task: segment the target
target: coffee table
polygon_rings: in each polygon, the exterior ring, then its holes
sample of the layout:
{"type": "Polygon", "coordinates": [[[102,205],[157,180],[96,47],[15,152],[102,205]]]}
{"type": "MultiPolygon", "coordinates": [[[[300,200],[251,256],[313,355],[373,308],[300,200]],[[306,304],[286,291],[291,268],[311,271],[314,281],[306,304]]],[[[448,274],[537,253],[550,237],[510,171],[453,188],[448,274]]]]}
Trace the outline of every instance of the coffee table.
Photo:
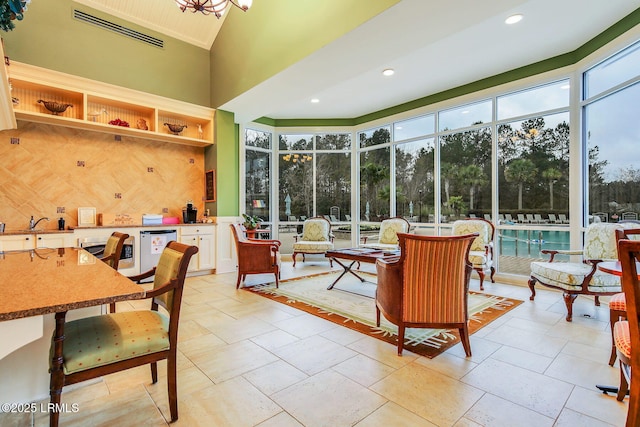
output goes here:
{"type": "Polygon", "coordinates": [[[367,263],[374,263],[379,259],[391,258],[400,256],[400,251],[386,251],[381,249],[369,248],[350,248],[346,249],[339,249],[327,251],[324,256],[330,258],[342,267],[344,271],[340,275],[334,282],[326,288],[330,291],[345,274],[349,273],[358,278],[361,282],[365,282],[366,280],[357,274],[352,268],[354,264],[362,262],[367,263]],[[341,260],[346,260],[346,263],[341,262],[341,260]]]}

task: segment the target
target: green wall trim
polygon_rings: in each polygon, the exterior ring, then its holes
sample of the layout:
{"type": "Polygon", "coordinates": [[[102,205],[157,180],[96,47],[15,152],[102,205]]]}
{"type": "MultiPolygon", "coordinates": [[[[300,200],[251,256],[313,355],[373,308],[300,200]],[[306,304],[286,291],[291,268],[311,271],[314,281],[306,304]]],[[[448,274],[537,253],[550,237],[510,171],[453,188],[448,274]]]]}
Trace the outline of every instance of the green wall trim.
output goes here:
{"type": "Polygon", "coordinates": [[[354,126],[426,106],[493,87],[575,64],[640,23],[640,7],[633,12],[573,51],[550,58],[460,86],[381,110],[351,119],[273,119],[266,117],[261,118],[258,122],[277,127],[311,127],[316,126],[321,127],[354,126]]]}

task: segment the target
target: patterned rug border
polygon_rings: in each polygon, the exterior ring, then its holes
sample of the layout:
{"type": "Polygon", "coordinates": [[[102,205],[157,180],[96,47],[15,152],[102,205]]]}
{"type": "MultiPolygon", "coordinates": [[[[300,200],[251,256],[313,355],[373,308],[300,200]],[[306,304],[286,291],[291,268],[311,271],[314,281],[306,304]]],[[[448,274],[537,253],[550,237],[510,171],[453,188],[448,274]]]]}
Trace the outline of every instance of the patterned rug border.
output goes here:
{"type": "MultiPolygon", "coordinates": [[[[378,339],[393,345],[397,346],[397,334],[381,327],[366,324],[316,306],[311,303],[294,299],[288,296],[275,294],[275,282],[242,288],[242,289],[330,321],[337,324],[378,339]]],[[[495,301],[490,307],[482,309],[470,316],[469,329],[470,334],[473,334],[501,316],[520,305],[524,301],[505,297],[501,297],[481,292],[469,291],[470,294],[482,295],[495,301]]],[[[442,330],[437,336],[431,337],[432,343],[426,342],[417,343],[406,337],[405,350],[430,358],[434,358],[459,342],[460,338],[457,329],[451,330],[442,330]]],[[[280,285],[321,276],[326,276],[339,273],[339,270],[308,275],[280,281],[280,285]]],[[[371,275],[370,273],[359,271],[359,274],[371,275]]],[[[337,287],[335,290],[340,291],[337,287]]]]}

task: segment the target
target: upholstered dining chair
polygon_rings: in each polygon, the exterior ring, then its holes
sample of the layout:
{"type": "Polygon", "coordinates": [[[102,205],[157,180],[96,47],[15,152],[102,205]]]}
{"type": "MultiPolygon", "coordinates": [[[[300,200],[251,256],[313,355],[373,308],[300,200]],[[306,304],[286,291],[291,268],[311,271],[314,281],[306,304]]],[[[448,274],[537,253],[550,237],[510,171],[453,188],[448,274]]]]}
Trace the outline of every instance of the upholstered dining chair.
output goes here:
{"type": "Polygon", "coordinates": [[[572,313],[573,303],[578,295],[593,295],[595,299],[595,305],[600,306],[599,296],[611,296],[621,291],[620,279],[613,275],[597,270],[597,264],[602,261],[614,261],[618,260],[616,230],[621,230],[625,228],[635,228],[635,224],[603,223],[591,223],[585,233],[583,250],[542,250],[541,253],[550,255],[549,262],[531,262],[531,274],[528,283],[531,292],[530,301],[535,299],[535,284],[539,283],[545,286],[563,291],[563,296],[567,311],[566,321],[572,321],[572,313]],[[582,262],[555,262],[555,256],[560,254],[565,255],[582,255],[582,262]]]}
{"type": "Polygon", "coordinates": [[[491,282],[494,283],[495,268],[493,264],[494,254],[493,249],[494,243],[495,227],[491,222],[480,218],[471,219],[471,218],[455,221],[452,226],[452,235],[464,235],[474,233],[478,233],[478,237],[473,242],[470,249],[469,258],[474,270],[478,273],[480,280],[480,290],[484,290],[483,284],[485,276],[485,273],[489,273],[491,282]]]}
{"type": "MultiPolygon", "coordinates": [[[[623,291],[612,296],[609,301],[610,321],[610,326],[612,338],[612,349],[609,362],[609,366],[613,366],[615,362],[617,353],[614,339],[613,338],[614,326],[617,321],[626,319],[626,299],[623,291]]],[[[623,239],[630,239],[637,240],[640,235],[640,228],[616,230],[616,235],[618,240],[623,239]]]]}
{"type": "MultiPolygon", "coordinates": [[[[178,420],[177,379],[177,344],[178,324],[185,277],[191,257],[198,252],[198,248],[172,241],[164,248],[156,268],[130,279],[137,281],[155,275],[152,289],[146,292],[146,298],[152,299],[150,310],[139,310],[101,315],[65,322],[66,312],[55,313],[55,330],[51,345],[51,405],[59,407],[64,386],[150,363],[152,382],[157,383],[157,361],[167,359],[167,383],[171,421],[178,420]]],[[[58,426],[59,412],[50,411],[50,426],[58,426]]]]}
{"type": "Polygon", "coordinates": [[[614,328],[614,339],[620,366],[620,384],[616,400],[622,401],[628,392],[629,396],[628,412],[626,422],[626,427],[637,427],[640,423],[640,379],[631,380],[632,374],[640,372],[640,286],[636,261],[640,260],[640,241],[623,239],[618,242],[619,257],[622,271],[622,286],[627,302],[626,311],[627,319],[616,322],[614,328]]]}
{"type": "Polygon", "coordinates": [[[396,258],[377,260],[376,267],[378,277],[376,295],[376,324],[380,326],[380,312],[388,320],[398,326],[398,356],[403,355],[405,328],[458,328],[466,356],[471,356],[471,352],[468,329],[468,310],[467,295],[472,267],[469,261],[469,251],[473,240],[478,237],[477,233],[459,236],[427,236],[399,233],[400,256],[396,258]]]}
{"type": "MultiPolygon", "coordinates": [[[[294,268],[296,264],[296,258],[298,254],[302,254],[304,263],[306,254],[323,254],[334,248],[334,236],[331,231],[331,224],[329,220],[323,217],[312,217],[304,221],[302,234],[294,236],[295,241],[293,245],[293,252],[292,256],[294,268]]],[[[332,260],[329,259],[330,264],[332,267],[332,260]]]]}
{"type": "MultiPolygon", "coordinates": [[[[103,256],[99,259],[117,271],[119,266],[119,262],[121,257],[124,245],[124,241],[130,236],[127,233],[113,232],[106,242],[103,254],[103,256]]],[[[110,303],[110,310],[113,314],[116,310],[116,303],[110,303]]]]}
{"type": "Polygon", "coordinates": [[[230,224],[236,248],[238,267],[238,273],[236,290],[245,279],[247,275],[254,274],[273,273],[275,276],[276,288],[279,284],[281,266],[281,256],[279,250],[281,243],[279,240],[267,239],[252,239],[245,237],[245,227],[241,224],[230,224]]]}
{"type": "Polygon", "coordinates": [[[408,233],[410,229],[410,223],[405,218],[397,217],[396,217],[383,220],[380,225],[378,240],[377,242],[367,242],[367,236],[362,236],[363,242],[360,246],[385,250],[396,250],[399,248],[398,243],[398,233],[408,233]]]}

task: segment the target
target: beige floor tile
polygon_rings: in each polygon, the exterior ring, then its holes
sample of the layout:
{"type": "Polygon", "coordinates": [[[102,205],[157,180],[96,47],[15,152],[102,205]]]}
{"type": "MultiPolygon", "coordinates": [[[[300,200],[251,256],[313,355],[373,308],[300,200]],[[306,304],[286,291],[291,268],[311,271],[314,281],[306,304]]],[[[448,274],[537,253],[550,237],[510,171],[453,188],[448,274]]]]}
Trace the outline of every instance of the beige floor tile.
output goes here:
{"type": "Polygon", "coordinates": [[[257,427],[303,427],[303,425],[301,424],[290,415],[285,412],[281,412],[273,417],[257,425],[257,427]]]}
{"type": "Polygon", "coordinates": [[[597,384],[617,384],[619,380],[619,370],[609,366],[608,363],[596,362],[582,358],[564,354],[560,354],[551,364],[545,372],[546,376],[554,378],[573,384],[581,386],[588,389],[593,387],[597,384]]]}
{"type": "Polygon", "coordinates": [[[614,424],[606,423],[583,414],[565,408],[561,413],[556,422],[554,427],[574,427],[578,426],[583,427],[611,427],[615,426],[614,424]]]}
{"type": "Polygon", "coordinates": [[[206,327],[218,337],[227,343],[234,343],[254,337],[276,330],[276,327],[271,324],[255,318],[247,317],[237,319],[229,320],[206,324],[206,327]]]}
{"type": "Polygon", "coordinates": [[[302,424],[309,427],[316,426],[350,426],[363,419],[384,404],[386,400],[377,394],[336,372],[329,370],[318,374],[272,395],[273,400],[302,424]]]}
{"type": "Polygon", "coordinates": [[[609,347],[605,348],[576,342],[569,342],[563,349],[561,353],[585,359],[598,363],[604,362],[608,363],[611,352],[611,348],[609,347]]]}
{"type": "Polygon", "coordinates": [[[342,345],[348,345],[364,338],[366,335],[348,328],[346,327],[337,327],[318,334],[332,341],[342,345]]]}
{"type": "Polygon", "coordinates": [[[237,377],[230,380],[211,386],[188,397],[179,401],[179,420],[170,426],[178,427],[251,427],[259,424],[277,415],[281,410],[273,401],[260,392],[244,378],[237,377]]]}
{"type": "Polygon", "coordinates": [[[558,416],[573,388],[570,384],[534,372],[492,359],[488,359],[462,378],[463,382],[493,394],[514,403],[535,411],[548,417],[554,418],[558,416]]]}
{"type": "MultiPolygon", "coordinates": [[[[213,382],[201,371],[198,368],[194,367],[177,372],[177,376],[178,398],[178,402],[187,399],[191,399],[190,395],[197,393],[213,385],[213,382]]],[[[149,383],[145,384],[145,388],[165,418],[170,421],[170,415],[167,382],[163,377],[162,381],[159,377],[158,383],[154,384],[149,383]]]]}
{"type": "MultiPolygon", "coordinates": [[[[33,425],[35,415],[30,412],[18,411],[16,406],[16,412],[10,412],[11,410],[4,412],[0,412],[0,427],[24,427],[33,425]]],[[[38,402],[36,408],[40,407],[38,402]]]]}
{"type": "Polygon", "coordinates": [[[299,338],[279,329],[266,333],[256,337],[251,338],[251,341],[259,345],[265,349],[270,351],[283,346],[294,342],[299,341],[299,338]]]}
{"type": "Polygon", "coordinates": [[[274,325],[283,330],[291,334],[300,338],[304,338],[330,330],[340,326],[327,320],[305,313],[295,316],[297,317],[275,323],[274,325]]]}
{"type": "Polygon", "coordinates": [[[454,424],[453,427],[487,427],[470,420],[465,417],[463,417],[454,424]]]}
{"type": "Polygon", "coordinates": [[[483,426],[500,427],[512,427],[516,425],[519,427],[542,427],[546,426],[551,427],[554,423],[554,419],[543,415],[493,395],[487,393],[465,414],[465,418],[469,419],[483,426]]]}
{"type": "Polygon", "coordinates": [[[555,357],[562,349],[566,343],[565,339],[551,337],[543,333],[527,331],[509,326],[510,325],[503,325],[490,334],[485,337],[485,339],[499,344],[506,345],[529,352],[547,357],[555,357]]]}
{"type": "Polygon", "coordinates": [[[610,326],[598,323],[598,328],[590,328],[577,323],[562,321],[557,324],[545,334],[549,336],[581,343],[586,345],[595,346],[603,348],[610,348],[611,342],[610,326]]]}
{"type": "Polygon", "coordinates": [[[179,323],[178,338],[178,342],[181,342],[206,335],[211,334],[211,331],[204,327],[194,320],[185,320],[181,319],[179,323]]]}
{"type": "Polygon", "coordinates": [[[595,388],[589,388],[575,387],[566,404],[566,408],[598,420],[618,426],[624,426],[627,413],[628,397],[622,402],[617,401],[614,394],[605,395],[595,388]]]}
{"type": "Polygon", "coordinates": [[[339,345],[322,337],[315,335],[275,349],[272,351],[280,358],[294,366],[308,375],[314,375],[356,355],[357,353],[349,349],[339,345]]]}
{"type": "MultiPolygon", "coordinates": [[[[82,403],[78,403],[77,412],[70,410],[61,414],[60,419],[60,425],[65,427],[108,426],[133,426],[137,425],[154,426],[166,426],[166,421],[142,385],[138,385],[116,392],[104,397],[82,403]]],[[[49,422],[47,413],[38,413],[35,420],[35,426],[47,426],[49,422]]],[[[63,394],[63,403],[65,399],[63,394]]]]}
{"type": "Polygon", "coordinates": [[[394,369],[389,366],[361,354],[359,354],[333,367],[332,369],[366,387],[370,386],[394,372],[394,369]]]}
{"type": "Polygon", "coordinates": [[[484,393],[477,388],[462,383],[418,364],[413,363],[402,368],[370,387],[374,391],[393,402],[437,425],[452,425],[468,410],[477,402],[484,393]]]}
{"type": "Polygon", "coordinates": [[[416,360],[420,356],[405,350],[401,358],[397,354],[397,349],[396,345],[387,343],[376,338],[367,336],[350,344],[347,347],[364,355],[394,368],[400,368],[416,360]]]}
{"type": "Polygon", "coordinates": [[[219,347],[214,351],[200,353],[190,358],[213,382],[217,384],[276,361],[277,357],[265,350],[261,347],[249,341],[241,341],[241,342],[219,347]]]}
{"type": "Polygon", "coordinates": [[[374,412],[356,424],[356,427],[378,427],[382,426],[405,427],[434,427],[437,426],[402,407],[392,402],[388,402],[379,408],[374,412]]]}
{"type": "Polygon", "coordinates": [[[507,346],[502,346],[501,348],[491,355],[491,358],[542,374],[549,366],[553,360],[552,358],[530,353],[519,349],[507,346]]]}
{"type": "Polygon", "coordinates": [[[222,347],[227,345],[224,341],[212,333],[207,333],[209,334],[200,336],[191,339],[180,341],[179,339],[178,347],[178,351],[182,353],[190,359],[204,353],[209,353],[213,351],[218,347],[222,347]]]}
{"type": "Polygon", "coordinates": [[[464,358],[476,363],[480,363],[489,357],[500,348],[500,344],[494,342],[485,338],[478,338],[474,333],[470,338],[472,356],[468,359],[461,343],[459,343],[446,351],[446,353],[462,358],[464,358]]]}
{"type": "Polygon", "coordinates": [[[415,363],[420,364],[428,368],[439,372],[442,374],[457,380],[461,378],[477,366],[477,363],[473,361],[469,358],[456,356],[446,352],[432,359],[422,357],[417,359],[415,363]]]}
{"type": "Polygon", "coordinates": [[[276,361],[244,374],[243,377],[246,379],[264,394],[269,396],[296,383],[308,378],[308,375],[297,369],[291,365],[283,361],[276,361]]]}

